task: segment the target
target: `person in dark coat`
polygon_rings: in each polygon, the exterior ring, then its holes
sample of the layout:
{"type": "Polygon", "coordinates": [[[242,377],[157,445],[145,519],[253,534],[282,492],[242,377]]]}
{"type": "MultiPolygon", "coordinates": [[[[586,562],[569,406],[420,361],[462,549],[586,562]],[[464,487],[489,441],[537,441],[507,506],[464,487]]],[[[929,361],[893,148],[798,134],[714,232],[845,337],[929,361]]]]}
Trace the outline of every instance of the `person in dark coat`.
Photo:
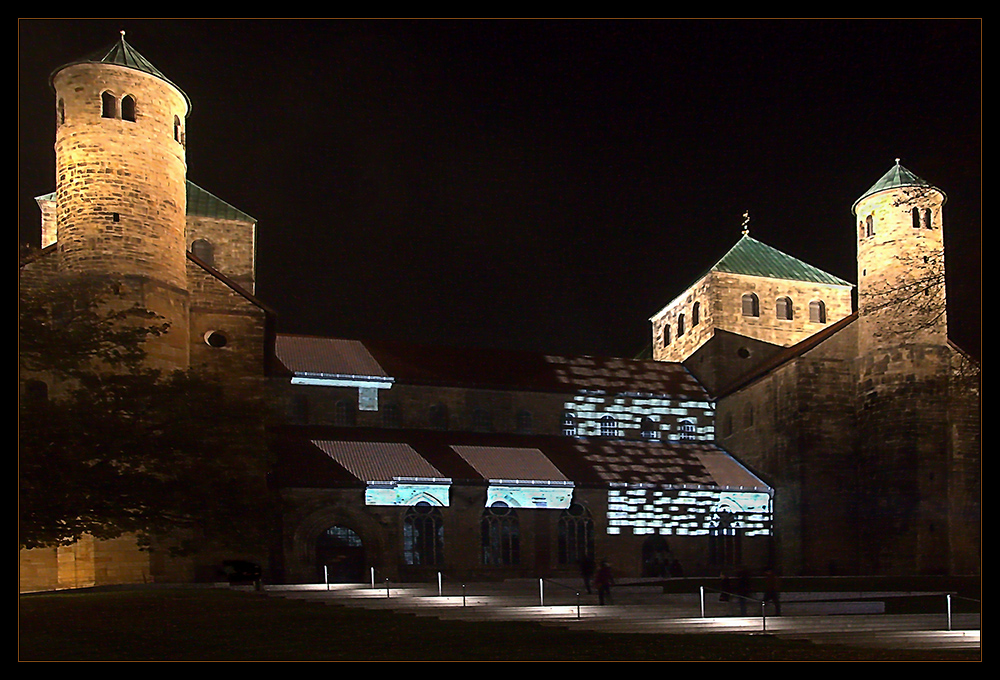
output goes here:
{"type": "Polygon", "coordinates": [[[610,566],[606,560],[602,560],[600,567],[597,571],[595,579],[595,584],[598,590],[599,604],[603,606],[607,600],[607,604],[611,604],[611,586],[613,583],[613,578],[610,566]]]}

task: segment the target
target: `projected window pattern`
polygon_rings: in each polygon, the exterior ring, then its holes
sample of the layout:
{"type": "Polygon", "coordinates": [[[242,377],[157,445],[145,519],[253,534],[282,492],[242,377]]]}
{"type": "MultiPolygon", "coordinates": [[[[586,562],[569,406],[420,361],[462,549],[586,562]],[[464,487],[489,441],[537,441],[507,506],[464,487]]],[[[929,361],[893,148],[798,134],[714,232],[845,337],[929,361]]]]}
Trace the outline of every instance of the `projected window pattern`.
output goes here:
{"type": "Polygon", "coordinates": [[[729,529],[739,529],[747,536],[763,536],[771,534],[771,512],[770,495],[762,492],[734,492],[729,490],[644,486],[625,486],[608,490],[608,534],[701,536],[710,535],[724,522],[729,529]]]}
{"type": "Polygon", "coordinates": [[[564,403],[563,433],[570,436],[613,437],[629,437],[628,430],[633,430],[643,439],[713,441],[715,437],[714,424],[714,409],[708,401],[675,400],[661,397],[593,394],[574,395],[573,401],[564,403]]]}

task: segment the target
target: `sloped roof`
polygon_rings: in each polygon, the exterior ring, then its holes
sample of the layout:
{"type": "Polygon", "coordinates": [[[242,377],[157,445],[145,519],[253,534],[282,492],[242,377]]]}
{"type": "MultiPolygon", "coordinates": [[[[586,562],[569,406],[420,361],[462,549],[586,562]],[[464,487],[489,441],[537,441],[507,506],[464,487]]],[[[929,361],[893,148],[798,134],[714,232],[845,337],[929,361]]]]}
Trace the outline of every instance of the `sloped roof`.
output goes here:
{"type": "Polygon", "coordinates": [[[312,441],[316,446],[360,481],[390,481],[396,479],[405,478],[444,479],[443,475],[407,444],[394,442],[340,441],[326,441],[312,441]]]}
{"type": "Polygon", "coordinates": [[[712,271],[719,271],[729,273],[843,286],[852,286],[849,282],[832,275],[763,243],[747,235],[743,235],[741,239],[712,267],[712,271]]]}
{"type": "Polygon", "coordinates": [[[800,356],[813,349],[857,320],[859,312],[854,312],[797,343],[786,348],[776,354],[747,373],[742,375],[733,383],[722,388],[716,396],[721,398],[739,390],[782,365],[800,356]]]}
{"type": "Polygon", "coordinates": [[[576,394],[582,390],[594,390],[612,393],[641,393],[663,395],[694,401],[708,401],[708,396],[703,387],[681,363],[584,356],[562,356],[504,350],[432,347],[395,343],[286,335],[276,337],[276,355],[290,373],[339,373],[347,375],[390,376],[398,383],[576,394]]]}
{"type": "Polygon", "coordinates": [[[568,481],[561,471],[537,448],[490,446],[466,446],[452,445],[452,449],[481,474],[484,478],[494,480],[568,481]]]}
{"type": "Polygon", "coordinates": [[[186,101],[188,114],[191,109],[191,102],[188,96],[174,83],[167,78],[148,60],[125,41],[125,32],[121,31],[120,39],[114,43],[83,58],[60,67],[53,72],[53,76],[64,68],[74,64],[91,62],[117,65],[143,72],[156,77],[170,84],[180,92],[186,101]]]}
{"type": "Polygon", "coordinates": [[[186,186],[186,214],[190,215],[250,222],[257,222],[255,218],[245,213],[188,180],[186,186]]]}
{"type": "Polygon", "coordinates": [[[340,427],[285,427],[273,430],[275,445],[280,448],[278,479],[282,486],[314,488],[357,484],[365,478],[418,476],[413,471],[435,472],[427,477],[449,478],[457,483],[484,484],[497,479],[552,481],[568,481],[577,486],[603,487],[620,484],[635,484],[767,491],[769,487],[715,443],[699,441],[634,441],[538,435],[340,427]],[[416,464],[414,455],[425,461],[416,464]]]}
{"type": "Polygon", "coordinates": [[[275,356],[290,371],[297,374],[381,377],[388,377],[387,373],[361,342],[348,340],[335,340],[304,336],[290,336],[284,335],[279,337],[275,347],[275,356]]]}
{"type": "Polygon", "coordinates": [[[857,199],[852,207],[852,213],[862,200],[871,195],[885,190],[906,187],[924,187],[933,188],[946,197],[942,191],[928,182],[917,176],[900,164],[898,157],[894,166],[879,179],[876,183],[857,199]]]}

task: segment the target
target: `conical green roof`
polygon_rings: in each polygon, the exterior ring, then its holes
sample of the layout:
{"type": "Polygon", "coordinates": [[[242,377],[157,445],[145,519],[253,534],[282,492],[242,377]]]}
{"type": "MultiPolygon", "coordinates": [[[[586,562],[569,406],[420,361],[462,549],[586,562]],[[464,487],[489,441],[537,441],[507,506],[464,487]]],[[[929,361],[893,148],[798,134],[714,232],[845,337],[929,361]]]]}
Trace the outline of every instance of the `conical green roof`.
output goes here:
{"type": "Polygon", "coordinates": [[[748,235],[744,235],[711,269],[714,271],[753,276],[847,286],[852,284],[756,240],[748,235]]]}
{"type": "Polygon", "coordinates": [[[857,205],[865,198],[876,193],[886,190],[904,187],[926,187],[933,188],[940,192],[940,190],[902,166],[899,159],[896,159],[896,164],[884,175],[867,191],[862,196],[857,199],[852,207],[852,212],[856,209],[857,205]]]}
{"type": "Polygon", "coordinates": [[[168,83],[174,87],[184,96],[189,113],[191,108],[191,102],[187,95],[178,86],[163,75],[156,67],[124,40],[125,31],[121,31],[121,36],[118,41],[81,59],[62,66],[55,70],[52,75],[71,65],[81,63],[100,63],[113,64],[137,70],[154,76],[168,83]]]}

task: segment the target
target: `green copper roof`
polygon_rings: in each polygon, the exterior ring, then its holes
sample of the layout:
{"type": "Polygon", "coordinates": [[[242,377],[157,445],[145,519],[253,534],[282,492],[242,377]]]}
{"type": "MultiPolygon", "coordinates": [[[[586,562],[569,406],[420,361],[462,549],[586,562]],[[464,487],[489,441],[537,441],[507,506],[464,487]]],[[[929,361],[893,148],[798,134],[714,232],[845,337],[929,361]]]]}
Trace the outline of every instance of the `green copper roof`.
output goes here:
{"type": "Polygon", "coordinates": [[[187,180],[186,189],[187,215],[253,222],[257,220],[191,182],[187,180]]]}
{"type": "Polygon", "coordinates": [[[846,281],[779,251],[748,236],[744,235],[730,251],[712,267],[712,270],[736,274],[846,286],[853,285],[846,281]]]}
{"type": "Polygon", "coordinates": [[[144,57],[125,41],[124,36],[125,31],[121,31],[121,38],[111,45],[71,64],[67,64],[54,71],[53,75],[67,66],[74,64],[91,62],[113,64],[137,70],[154,76],[174,86],[185,98],[189,113],[191,108],[191,102],[187,95],[175,84],[166,77],[144,57]]]}
{"type": "Polygon", "coordinates": [[[863,199],[873,194],[889,189],[893,189],[903,187],[927,187],[939,190],[928,182],[920,178],[902,166],[898,158],[896,164],[866,192],[862,196],[857,199],[852,207],[852,212],[863,199]]]}

